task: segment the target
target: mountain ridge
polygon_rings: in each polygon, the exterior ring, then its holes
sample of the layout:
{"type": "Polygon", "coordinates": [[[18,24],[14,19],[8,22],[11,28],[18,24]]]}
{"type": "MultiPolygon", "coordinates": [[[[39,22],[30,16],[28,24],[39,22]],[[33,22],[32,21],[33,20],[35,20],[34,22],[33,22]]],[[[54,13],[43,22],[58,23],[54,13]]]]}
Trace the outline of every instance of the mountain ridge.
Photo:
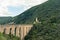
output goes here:
{"type": "Polygon", "coordinates": [[[31,8],[19,15],[14,18],[14,23],[19,24],[26,24],[24,23],[29,24],[33,24],[34,20],[35,22],[36,17],[37,17],[39,21],[44,21],[49,20],[53,19],[51,20],[55,19],[57,20],[57,19],[59,20],[55,22],[59,23],[57,22],[59,21],[60,23],[59,19],[60,21],[59,17],[60,19],[60,4],[57,3],[60,3],[60,1],[58,0],[50,0],[46,2],[39,5],[35,6],[31,8]]]}
{"type": "MultiPolygon", "coordinates": [[[[33,24],[35,21],[37,17],[40,23],[40,20],[42,22],[47,21],[45,22],[50,21],[51,22],[52,20],[52,23],[60,23],[60,0],[49,0],[39,5],[34,6],[24,12],[19,15],[16,16],[11,19],[11,22],[14,22],[14,24],[33,24]],[[55,20],[56,20],[56,21],[55,22],[55,20]]],[[[8,23],[7,22],[7,24],[8,24],[8,23]]]]}

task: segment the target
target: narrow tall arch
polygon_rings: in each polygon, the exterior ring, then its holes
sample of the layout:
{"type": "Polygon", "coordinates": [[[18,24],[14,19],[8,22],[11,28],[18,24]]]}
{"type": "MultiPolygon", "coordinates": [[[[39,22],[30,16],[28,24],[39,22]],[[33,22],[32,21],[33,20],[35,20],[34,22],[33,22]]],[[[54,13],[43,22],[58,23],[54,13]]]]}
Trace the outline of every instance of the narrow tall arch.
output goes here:
{"type": "Polygon", "coordinates": [[[6,28],[4,28],[3,34],[6,34],[6,28]]]}
{"type": "Polygon", "coordinates": [[[15,27],[15,32],[14,30],[15,33],[14,33],[16,37],[16,34],[17,27],[15,27]]]}
{"type": "Polygon", "coordinates": [[[9,34],[11,34],[12,28],[10,28],[10,30],[9,34]]]}

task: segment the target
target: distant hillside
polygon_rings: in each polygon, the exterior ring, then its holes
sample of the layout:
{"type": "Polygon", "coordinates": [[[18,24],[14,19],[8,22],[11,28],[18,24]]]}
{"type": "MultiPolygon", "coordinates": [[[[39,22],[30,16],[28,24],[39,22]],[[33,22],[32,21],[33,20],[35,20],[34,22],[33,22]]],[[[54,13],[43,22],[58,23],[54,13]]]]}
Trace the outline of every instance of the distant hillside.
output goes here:
{"type": "Polygon", "coordinates": [[[19,15],[15,17],[14,18],[14,23],[19,24],[31,24],[35,21],[36,17],[37,17],[39,21],[44,22],[42,21],[47,21],[52,20],[51,23],[60,23],[60,0],[48,0],[48,1],[39,5],[35,6],[31,8],[19,15]]]}
{"type": "Polygon", "coordinates": [[[13,21],[11,20],[14,18],[10,17],[0,17],[0,24],[7,24],[13,21]]]}

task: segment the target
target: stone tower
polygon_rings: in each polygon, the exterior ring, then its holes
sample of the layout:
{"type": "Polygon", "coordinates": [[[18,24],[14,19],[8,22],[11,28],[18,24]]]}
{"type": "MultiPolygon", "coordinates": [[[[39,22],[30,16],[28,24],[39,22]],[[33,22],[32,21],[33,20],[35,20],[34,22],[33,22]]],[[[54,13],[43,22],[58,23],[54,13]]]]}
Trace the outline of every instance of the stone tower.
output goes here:
{"type": "Polygon", "coordinates": [[[37,17],[36,18],[34,22],[34,24],[39,23],[39,21],[37,17]]]}
{"type": "Polygon", "coordinates": [[[39,21],[37,17],[36,18],[35,22],[37,22],[38,24],[39,21]]]}

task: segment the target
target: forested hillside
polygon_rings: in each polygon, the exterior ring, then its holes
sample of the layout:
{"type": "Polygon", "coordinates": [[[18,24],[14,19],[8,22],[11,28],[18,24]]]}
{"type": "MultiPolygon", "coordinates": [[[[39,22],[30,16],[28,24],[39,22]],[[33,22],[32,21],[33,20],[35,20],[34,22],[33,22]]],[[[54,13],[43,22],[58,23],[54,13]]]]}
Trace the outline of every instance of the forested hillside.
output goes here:
{"type": "Polygon", "coordinates": [[[25,38],[25,40],[60,40],[60,24],[56,24],[45,22],[47,23],[42,22],[44,23],[39,24],[41,23],[34,24],[34,25],[30,31],[25,38]]]}
{"type": "Polygon", "coordinates": [[[14,17],[14,23],[19,24],[32,24],[35,20],[37,16],[38,20],[44,22],[42,21],[47,21],[52,20],[51,23],[60,23],[60,0],[48,0],[48,1],[39,5],[33,7],[29,9],[21,14],[14,17]]]}
{"type": "MultiPolygon", "coordinates": [[[[60,40],[60,0],[48,0],[48,1],[39,5],[37,5],[25,11],[25,12],[22,13],[23,13],[14,17],[10,20],[9,18],[7,19],[8,21],[5,20],[4,19],[0,19],[2,23],[10,23],[11,21],[14,22],[15,24],[33,24],[34,22],[35,21],[36,23],[33,26],[29,33],[27,34],[27,36],[25,37],[25,40],[60,40]],[[35,21],[36,20],[36,17],[38,19],[39,22],[37,22],[35,21]],[[5,21],[3,22],[3,21],[5,21]],[[9,20],[8,19],[9,19],[9,20]]],[[[5,39],[6,40],[6,38],[5,37],[3,37],[3,40],[5,39]]],[[[1,38],[1,37],[0,38],[1,38]]],[[[7,37],[8,38],[8,37],[7,37]]],[[[13,39],[13,38],[12,38],[13,39]]],[[[14,40],[15,40],[15,39],[14,40]]]]}
{"type": "Polygon", "coordinates": [[[14,18],[10,17],[0,17],[0,24],[7,24],[13,21],[11,20],[14,18]]]}
{"type": "Polygon", "coordinates": [[[33,24],[36,18],[41,22],[46,21],[52,20],[51,21],[51,23],[58,23],[59,25],[60,21],[60,0],[48,0],[48,1],[39,5],[37,5],[27,10],[19,15],[16,16],[12,18],[11,17],[7,18],[4,18],[4,17],[0,19],[0,23],[2,24],[9,23],[12,21],[16,24],[33,24]]]}

